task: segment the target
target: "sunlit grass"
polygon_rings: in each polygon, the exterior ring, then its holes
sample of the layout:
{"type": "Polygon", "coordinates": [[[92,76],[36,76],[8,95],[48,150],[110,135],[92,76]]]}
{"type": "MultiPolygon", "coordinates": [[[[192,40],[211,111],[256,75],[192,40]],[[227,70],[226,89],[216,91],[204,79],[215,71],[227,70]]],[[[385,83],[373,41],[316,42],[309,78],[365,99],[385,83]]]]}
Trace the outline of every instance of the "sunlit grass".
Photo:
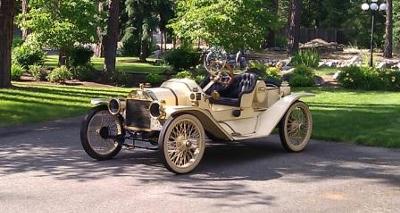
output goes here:
{"type": "MultiPolygon", "coordinates": [[[[167,68],[167,66],[159,66],[148,63],[145,63],[139,62],[139,59],[134,57],[118,57],[116,66],[117,70],[121,72],[142,73],[160,73],[164,72],[167,68]]],[[[58,56],[54,55],[49,55],[46,59],[45,64],[46,66],[51,67],[56,67],[58,64],[58,56]]],[[[104,63],[104,58],[98,58],[94,57],[91,62],[96,69],[101,70],[103,69],[104,63]]],[[[149,62],[153,62],[156,60],[154,59],[148,59],[149,62]]]]}
{"type": "Polygon", "coordinates": [[[361,144],[388,147],[393,147],[400,148],[400,93],[396,92],[373,92],[353,91],[338,89],[319,89],[305,89],[306,91],[315,93],[316,97],[305,98],[304,101],[310,104],[314,119],[314,131],[313,138],[318,139],[349,142],[361,144]]]}
{"type": "Polygon", "coordinates": [[[114,88],[92,88],[73,86],[62,86],[33,83],[25,83],[13,82],[14,88],[10,89],[0,89],[0,127],[18,125],[22,124],[39,122],[82,115],[91,107],[90,102],[91,98],[100,97],[126,96],[130,89],[114,88]]]}

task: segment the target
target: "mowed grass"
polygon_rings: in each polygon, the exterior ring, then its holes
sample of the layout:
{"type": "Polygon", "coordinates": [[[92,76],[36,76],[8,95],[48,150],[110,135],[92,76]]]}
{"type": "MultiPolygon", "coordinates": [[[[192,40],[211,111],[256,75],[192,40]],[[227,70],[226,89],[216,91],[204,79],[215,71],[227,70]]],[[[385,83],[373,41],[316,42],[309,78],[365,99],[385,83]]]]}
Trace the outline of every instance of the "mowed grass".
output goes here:
{"type": "Polygon", "coordinates": [[[63,86],[34,83],[21,83],[13,82],[14,88],[10,89],[0,89],[0,127],[11,126],[52,120],[77,116],[84,115],[91,106],[90,103],[91,98],[102,97],[126,96],[131,89],[115,88],[91,88],[75,86],[63,86]]]}
{"type": "MultiPolygon", "coordinates": [[[[142,73],[157,73],[159,74],[165,71],[168,67],[169,66],[159,66],[148,63],[145,63],[139,62],[139,59],[134,57],[118,57],[116,66],[117,70],[121,72],[142,73]]],[[[57,67],[58,63],[58,56],[56,55],[50,55],[46,57],[45,65],[52,68],[57,67]]],[[[96,69],[101,70],[103,69],[104,65],[104,58],[98,58],[94,57],[91,62],[96,69]]],[[[154,59],[148,59],[149,62],[153,62],[156,60],[154,59]]]]}
{"type": "Polygon", "coordinates": [[[400,93],[396,92],[375,92],[353,91],[338,89],[321,89],[315,88],[313,89],[299,89],[309,92],[316,93],[316,97],[306,98],[303,100],[310,105],[313,114],[314,122],[314,129],[313,138],[318,139],[336,141],[350,142],[359,144],[395,148],[400,148],[400,93]]]}

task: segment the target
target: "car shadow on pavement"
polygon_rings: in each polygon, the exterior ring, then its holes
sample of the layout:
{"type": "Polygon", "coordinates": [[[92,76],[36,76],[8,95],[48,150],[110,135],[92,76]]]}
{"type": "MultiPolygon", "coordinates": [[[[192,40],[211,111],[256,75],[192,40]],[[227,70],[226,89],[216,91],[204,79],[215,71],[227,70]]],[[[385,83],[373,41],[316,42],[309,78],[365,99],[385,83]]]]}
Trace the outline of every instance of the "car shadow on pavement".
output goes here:
{"type": "Polygon", "coordinates": [[[35,177],[49,177],[58,181],[73,180],[80,182],[87,182],[109,178],[127,178],[133,182],[127,184],[149,184],[154,183],[171,184],[180,189],[178,193],[172,193],[177,196],[214,199],[223,198],[228,198],[233,202],[217,204],[222,206],[227,205],[231,207],[235,205],[270,205],[276,198],[272,195],[267,195],[259,190],[246,186],[246,181],[259,181],[261,185],[266,181],[272,181],[276,179],[284,179],[288,184],[321,181],[332,179],[344,179],[359,178],[368,179],[400,188],[400,150],[392,150],[333,143],[313,142],[304,153],[290,154],[283,150],[275,137],[239,144],[213,144],[207,147],[205,156],[198,169],[187,175],[176,175],[169,172],[162,165],[157,152],[140,150],[123,152],[114,160],[98,162],[91,159],[84,152],[76,139],[76,135],[65,135],[62,141],[44,139],[40,137],[32,137],[29,143],[16,143],[1,138],[5,142],[0,143],[0,179],[11,175],[27,173],[35,177]],[[64,140],[73,142],[64,144],[64,140]],[[242,199],[242,195],[246,195],[247,199],[242,199]]]}

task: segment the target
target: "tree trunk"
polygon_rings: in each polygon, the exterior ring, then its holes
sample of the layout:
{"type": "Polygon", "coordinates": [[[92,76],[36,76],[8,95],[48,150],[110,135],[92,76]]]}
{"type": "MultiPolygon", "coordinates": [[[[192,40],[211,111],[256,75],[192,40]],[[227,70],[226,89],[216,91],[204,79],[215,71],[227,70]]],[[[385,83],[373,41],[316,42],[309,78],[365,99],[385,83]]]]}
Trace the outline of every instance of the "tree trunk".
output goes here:
{"type": "Polygon", "coordinates": [[[164,51],[163,46],[164,48],[164,38],[163,34],[164,36],[163,31],[160,31],[160,50],[162,54],[164,51]]]}
{"type": "Polygon", "coordinates": [[[167,51],[167,45],[168,41],[166,40],[168,39],[167,35],[167,31],[165,31],[163,35],[164,37],[164,50],[167,51]]]}
{"type": "MultiPolygon", "coordinates": [[[[21,11],[24,16],[28,11],[28,0],[22,0],[21,3],[21,11]]],[[[26,40],[26,39],[28,35],[28,30],[26,29],[22,29],[22,39],[25,40],[26,40]]]]}
{"type": "Polygon", "coordinates": [[[291,56],[299,50],[300,30],[301,19],[302,1],[300,0],[292,0],[291,3],[291,10],[289,24],[290,22],[289,28],[288,41],[289,39],[288,47],[288,51],[291,56]]]}
{"type": "MultiPolygon", "coordinates": [[[[96,45],[95,54],[96,57],[104,57],[104,53],[103,36],[103,30],[100,26],[98,27],[97,28],[97,33],[98,41],[96,45]]],[[[102,0],[99,0],[98,3],[98,10],[99,14],[103,13],[104,3],[102,0]]]]}
{"type": "Polygon", "coordinates": [[[63,66],[67,64],[67,50],[66,52],[65,48],[60,48],[59,51],[59,57],[58,64],[59,66],[63,66]]]}
{"type": "MultiPolygon", "coordinates": [[[[266,40],[263,46],[265,48],[272,47],[276,46],[275,42],[276,34],[275,29],[269,29],[269,31],[266,37],[266,40]]],[[[278,16],[279,4],[278,0],[272,0],[271,4],[272,8],[272,13],[276,16],[278,16]]]]}
{"type": "Polygon", "coordinates": [[[148,53],[150,53],[151,35],[151,31],[148,22],[150,21],[146,20],[145,21],[142,28],[143,28],[143,31],[141,41],[141,52],[139,58],[141,62],[146,62],[147,57],[151,54],[148,53]]]}
{"type": "Polygon", "coordinates": [[[119,28],[119,0],[110,0],[109,7],[109,15],[107,25],[108,26],[107,30],[107,34],[105,35],[104,46],[104,51],[105,61],[104,70],[107,74],[108,76],[112,76],[114,72],[115,74],[116,68],[116,54],[118,42],[119,28]]]}
{"type": "Polygon", "coordinates": [[[393,4],[392,0],[386,0],[387,5],[386,18],[386,29],[385,38],[384,53],[384,57],[387,58],[392,58],[393,56],[393,8],[393,4]]]}
{"type": "Polygon", "coordinates": [[[0,11],[0,88],[7,88],[11,87],[11,52],[13,36],[13,25],[15,6],[15,0],[1,0],[0,11]]]}

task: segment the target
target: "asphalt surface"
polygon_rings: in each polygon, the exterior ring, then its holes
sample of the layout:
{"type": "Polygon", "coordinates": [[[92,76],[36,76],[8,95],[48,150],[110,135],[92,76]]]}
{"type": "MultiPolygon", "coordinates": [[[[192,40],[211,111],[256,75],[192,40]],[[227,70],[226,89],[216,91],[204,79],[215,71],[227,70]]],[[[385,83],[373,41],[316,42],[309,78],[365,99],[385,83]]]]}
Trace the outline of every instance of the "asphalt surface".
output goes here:
{"type": "Polygon", "coordinates": [[[200,166],[193,174],[177,176],[167,171],[159,161],[157,152],[140,150],[124,151],[113,160],[104,162],[98,162],[91,159],[85,154],[80,145],[78,119],[67,120],[16,128],[0,129],[0,212],[219,212],[373,212],[400,212],[400,150],[395,150],[313,141],[305,152],[298,154],[289,154],[283,151],[276,137],[267,138],[242,144],[220,145],[210,145],[200,166]]]}

